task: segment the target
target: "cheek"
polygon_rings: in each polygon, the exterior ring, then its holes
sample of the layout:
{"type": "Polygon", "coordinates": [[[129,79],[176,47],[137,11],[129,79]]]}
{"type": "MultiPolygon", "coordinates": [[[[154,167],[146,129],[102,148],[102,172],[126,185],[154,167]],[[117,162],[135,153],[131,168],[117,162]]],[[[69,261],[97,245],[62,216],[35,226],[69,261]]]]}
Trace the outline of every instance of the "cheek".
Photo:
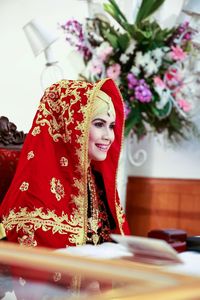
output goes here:
{"type": "Polygon", "coordinates": [[[89,136],[89,146],[94,140],[94,136],[93,131],[90,131],[89,136]]]}
{"type": "Polygon", "coordinates": [[[115,133],[116,132],[112,131],[111,140],[112,143],[115,139],[115,133]]]}
{"type": "Polygon", "coordinates": [[[92,142],[94,142],[98,140],[101,136],[101,130],[98,128],[94,128],[96,127],[92,126],[89,132],[89,143],[92,142]]]}
{"type": "Polygon", "coordinates": [[[90,150],[91,150],[96,140],[96,130],[95,132],[94,128],[92,128],[89,133],[88,148],[90,150]]]}

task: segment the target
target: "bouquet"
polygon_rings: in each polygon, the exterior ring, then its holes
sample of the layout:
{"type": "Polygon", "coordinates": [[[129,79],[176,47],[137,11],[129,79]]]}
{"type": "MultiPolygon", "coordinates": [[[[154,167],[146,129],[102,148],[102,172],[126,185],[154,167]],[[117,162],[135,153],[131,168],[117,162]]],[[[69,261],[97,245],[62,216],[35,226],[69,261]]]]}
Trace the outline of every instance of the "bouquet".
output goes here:
{"type": "Polygon", "coordinates": [[[197,130],[190,113],[193,107],[192,100],[188,96],[188,89],[185,76],[187,65],[186,63],[192,50],[192,33],[188,21],[178,26],[171,29],[162,29],[156,21],[151,19],[151,15],[160,7],[164,0],[151,0],[152,4],[147,1],[143,0],[138,12],[134,23],[130,24],[123,13],[120,9],[115,0],[109,0],[104,6],[104,10],[115,20],[113,26],[106,15],[99,15],[92,19],[86,19],[86,26],[73,19],[68,21],[61,26],[67,42],[79,52],[83,59],[85,64],[84,72],[80,75],[87,81],[96,81],[102,78],[109,77],[116,81],[123,96],[124,102],[126,120],[125,125],[125,135],[127,136],[130,132],[136,135],[139,140],[149,132],[161,133],[165,133],[169,140],[178,142],[183,139],[187,138],[197,130]]]}

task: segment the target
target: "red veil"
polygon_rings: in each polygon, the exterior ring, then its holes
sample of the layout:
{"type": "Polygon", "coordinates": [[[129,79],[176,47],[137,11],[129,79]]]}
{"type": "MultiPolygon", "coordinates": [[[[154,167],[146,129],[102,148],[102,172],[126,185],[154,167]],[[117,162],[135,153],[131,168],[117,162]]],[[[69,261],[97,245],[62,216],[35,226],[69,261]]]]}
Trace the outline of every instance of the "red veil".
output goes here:
{"type": "Polygon", "coordinates": [[[116,113],[115,140],[108,153],[106,160],[102,162],[94,162],[95,169],[101,173],[104,182],[108,204],[117,226],[113,233],[129,234],[127,223],[121,207],[116,189],[116,179],[117,169],[123,135],[124,117],[123,101],[120,93],[112,79],[105,79],[93,84],[83,81],[63,80],[54,84],[46,90],[42,98],[30,131],[25,141],[16,173],[12,183],[0,209],[0,216],[6,231],[8,241],[15,242],[25,245],[58,248],[85,244],[87,231],[87,208],[88,204],[87,183],[88,151],[88,138],[93,106],[96,95],[100,89],[107,93],[112,99],[116,113]]]}

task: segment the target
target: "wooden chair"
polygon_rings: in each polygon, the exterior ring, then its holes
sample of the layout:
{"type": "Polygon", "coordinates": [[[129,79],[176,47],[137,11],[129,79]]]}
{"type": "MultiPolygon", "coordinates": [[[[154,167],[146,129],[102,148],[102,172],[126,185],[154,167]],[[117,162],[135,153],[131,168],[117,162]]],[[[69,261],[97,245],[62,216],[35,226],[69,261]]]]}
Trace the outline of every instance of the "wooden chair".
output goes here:
{"type": "Polygon", "coordinates": [[[1,116],[0,119],[0,205],[2,201],[14,176],[17,165],[20,155],[21,149],[25,139],[26,135],[23,131],[19,131],[18,132],[17,127],[14,123],[10,122],[8,118],[4,116],[1,116]]]}

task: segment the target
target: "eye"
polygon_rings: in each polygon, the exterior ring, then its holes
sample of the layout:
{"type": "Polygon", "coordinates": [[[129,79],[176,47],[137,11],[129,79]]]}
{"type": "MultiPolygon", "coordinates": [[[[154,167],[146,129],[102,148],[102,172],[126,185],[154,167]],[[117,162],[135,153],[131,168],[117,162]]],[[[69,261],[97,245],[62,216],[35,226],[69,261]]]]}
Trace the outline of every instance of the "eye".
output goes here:
{"type": "Polygon", "coordinates": [[[94,126],[100,128],[102,128],[104,125],[104,123],[100,121],[96,122],[94,122],[94,126]]]}
{"type": "Polygon", "coordinates": [[[112,130],[114,130],[115,126],[115,124],[110,124],[109,128],[112,130]]]}

